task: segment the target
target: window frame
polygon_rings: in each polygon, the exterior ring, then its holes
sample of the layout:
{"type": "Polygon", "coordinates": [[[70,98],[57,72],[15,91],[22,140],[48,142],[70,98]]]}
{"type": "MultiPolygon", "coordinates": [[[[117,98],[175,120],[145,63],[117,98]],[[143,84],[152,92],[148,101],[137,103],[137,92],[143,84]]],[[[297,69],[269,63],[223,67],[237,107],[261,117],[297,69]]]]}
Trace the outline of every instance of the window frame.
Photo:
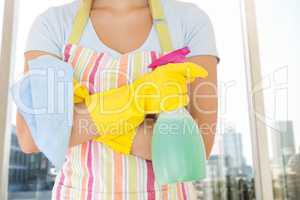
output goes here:
{"type": "Polygon", "coordinates": [[[265,120],[265,104],[263,92],[254,93],[257,86],[261,84],[262,76],[261,71],[262,71],[261,67],[258,32],[257,27],[255,0],[240,0],[240,2],[242,25],[245,61],[248,103],[250,128],[252,147],[252,151],[255,174],[255,187],[256,199],[260,200],[269,199],[274,199],[273,194],[272,174],[271,167],[269,160],[268,138],[265,120]]]}
{"type": "Polygon", "coordinates": [[[0,199],[7,199],[8,177],[9,167],[10,145],[10,140],[12,107],[11,104],[12,100],[9,94],[9,89],[12,78],[14,62],[13,58],[14,56],[15,44],[17,22],[18,0],[4,0],[3,5],[3,17],[1,23],[3,24],[2,28],[0,56],[0,64],[1,68],[0,79],[0,90],[1,94],[0,103],[0,139],[1,137],[0,143],[0,199]]]}

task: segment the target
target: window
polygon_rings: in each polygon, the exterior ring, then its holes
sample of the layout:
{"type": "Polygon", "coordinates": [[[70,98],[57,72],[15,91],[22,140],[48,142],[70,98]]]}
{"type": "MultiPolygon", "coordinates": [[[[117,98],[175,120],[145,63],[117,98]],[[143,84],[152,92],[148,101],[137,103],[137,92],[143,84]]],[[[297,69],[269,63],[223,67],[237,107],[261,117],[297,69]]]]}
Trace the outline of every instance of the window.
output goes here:
{"type": "Polygon", "coordinates": [[[196,4],[205,11],[210,17],[215,30],[218,51],[221,61],[218,67],[220,104],[219,113],[219,121],[216,141],[213,153],[208,162],[208,179],[195,185],[198,191],[199,199],[215,200],[222,199],[234,200],[235,199],[255,199],[253,159],[252,156],[252,148],[249,121],[247,92],[246,81],[246,70],[244,57],[243,37],[240,4],[240,0],[229,0],[225,1],[211,0],[187,0],[187,2],[192,2],[196,4]]]}
{"type": "MultiPolygon", "coordinates": [[[[42,154],[30,155],[26,155],[21,151],[17,140],[15,126],[15,114],[13,114],[12,123],[11,140],[10,159],[9,172],[8,195],[8,200],[21,199],[39,199],[44,200],[51,199],[51,192],[54,182],[56,173],[53,166],[48,161],[42,154]]],[[[38,1],[34,0],[27,0],[25,1],[18,1],[19,5],[18,14],[17,12],[18,18],[16,40],[15,68],[14,79],[17,79],[19,75],[21,75],[23,71],[23,62],[24,64],[23,54],[28,33],[33,22],[37,15],[45,11],[49,7],[64,4],[70,2],[70,0],[42,0],[38,1]]],[[[15,107],[13,113],[16,113],[15,107]]]]}
{"type": "MultiPolygon", "coordinates": [[[[204,0],[190,0],[208,13],[212,20],[215,30],[219,53],[222,61],[218,67],[220,78],[220,113],[218,133],[212,156],[208,162],[208,178],[204,181],[195,184],[199,198],[208,199],[227,199],[254,198],[255,194],[254,187],[254,174],[253,170],[250,132],[248,114],[248,106],[246,90],[245,65],[243,51],[243,41],[240,13],[239,0],[231,0],[222,2],[215,0],[208,1],[204,0]]],[[[55,174],[52,174],[52,167],[41,154],[28,156],[21,153],[17,144],[15,135],[13,130],[12,137],[12,147],[15,151],[11,155],[14,161],[10,166],[9,200],[21,197],[19,196],[38,199],[42,196],[42,199],[50,198],[50,190],[54,180],[55,174]],[[26,160],[23,165],[20,159],[26,160]],[[25,177],[23,181],[21,177],[25,177]]],[[[17,36],[16,70],[15,78],[22,73],[23,67],[23,51],[27,35],[31,24],[36,16],[48,7],[65,3],[67,2],[63,0],[49,1],[44,0],[42,1],[28,0],[26,1],[20,1],[20,4],[18,28],[19,32],[17,36]]]]}
{"type": "Polygon", "coordinates": [[[300,99],[297,81],[300,72],[299,68],[300,62],[297,55],[300,49],[299,35],[300,31],[298,24],[300,15],[297,11],[300,5],[298,1],[262,0],[256,2],[260,52],[264,85],[263,89],[266,103],[266,124],[268,132],[269,152],[269,158],[272,171],[273,187],[274,199],[282,200],[283,199],[299,199],[300,195],[300,137],[298,133],[300,130],[299,109],[296,109],[300,99]]]}
{"type": "MultiPolygon", "coordinates": [[[[263,91],[266,110],[266,115],[262,117],[268,132],[266,144],[258,144],[254,135],[259,133],[254,133],[252,127],[249,108],[253,105],[249,100],[247,90],[249,72],[247,66],[247,50],[244,44],[246,39],[243,31],[244,19],[241,13],[241,2],[254,2],[251,0],[183,0],[195,3],[209,15],[214,26],[219,54],[221,61],[218,67],[220,104],[217,136],[212,155],[207,162],[207,178],[203,181],[195,183],[198,198],[206,200],[220,200],[261,199],[258,194],[269,191],[257,191],[262,186],[255,184],[259,180],[269,179],[260,173],[262,165],[255,151],[261,145],[266,145],[266,151],[268,158],[266,163],[272,170],[272,192],[275,200],[295,200],[300,197],[300,136],[296,134],[300,129],[297,105],[300,100],[297,81],[299,72],[299,61],[297,57],[300,51],[300,41],[297,36],[300,35],[300,30],[297,22],[300,16],[298,10],[300,5],[299,1],[263,0],[255,1],[256,8],[258,35],[260,52],[256,52],[261,61],[263,80],[262,88],[257,88],[259,92],[263,91]]],[[[14,115],[16,111],[14,107],[11,122],[10,154],[8,174],[2,176],[1,183],[6,175],[8,179],[8,200],[23,199],[39,199],[44,200],[51,199],[51,191],[55,178],[56,173],[53,167],[42,154],[26,155],[21,152],[16,136],[14,115]]],[[[33,0],[17,1],[21,9],[15,10],[18,17],[16,38],[13,39],[16,44],[13,60],[15,68],[13,80],[17,78],[23,71],[23,51],[28,33],[31,25],[36,16],[51,6],[64,4],[73,0],[33,0]]],[[[3,3],[11,0],[0,1],[0,31],[2,28],[3,3]]],[[[4,153],[0,144],[0,164],[4,153]]],[[[2,109],[0,115],[0,129],[3,121],[2,109]]],[[[248,35],[256,34],[249,29],[248,35]]],[[[251,15],[251,19],[255,19],[255,15],[251,15]]],[[[3,68],[0,75],[2,81],[3,68]]],[[[3,197],[0,190],[0,198],[3,197]]]]}

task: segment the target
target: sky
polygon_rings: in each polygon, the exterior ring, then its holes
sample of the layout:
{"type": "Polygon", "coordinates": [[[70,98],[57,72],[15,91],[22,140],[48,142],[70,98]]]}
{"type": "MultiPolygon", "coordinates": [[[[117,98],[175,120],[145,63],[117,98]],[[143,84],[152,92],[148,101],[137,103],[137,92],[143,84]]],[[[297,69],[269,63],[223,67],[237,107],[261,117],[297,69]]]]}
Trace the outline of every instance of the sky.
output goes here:
{"type": "MultiPolygon", "coordinates": [[[[297,88],[297,82],[299,71],[299,62],[296,58],[296,53],[300,50],[297,42],[292,42],[293,47],[287,46],[287,37],[291,38],[291,41],[297,41],[297,35],[300,35],[299,25],[297,29],[296,20],[300,17],[295,8],[293,12],[290,12],[295,6],[293,1],[285,1],[285,6],[281,6],[282,0],[259,0],[257,5],[259,34],[261,54],[262,70],[263,75],[266,79],[276,83],[280,80],[288,84],[276,84],[272,83],[265,93],[267,114],[271,121],[279,119],[284,120],[289,119],[294,121],[295,140],[298,148],[300,144],[299,132],[300,128],[300,119],[296,107],[300,101],[297,88]],[[288,23],[284,20],[287,15],[291,15],[288,23]],[[284,94],[287,89],[288,96],[284,94]],[[281,106],[288,105],[288,107],[281,106]]],[[[211,19],[215,30],[217,45],[221,62],[218,67],[220,95],[219,123],[218,132],[223,133],[228,126],[233,127],[243,135],[243,151],[248,163],[252,164],[250,129],[249,124],[246,85],[244,53],[240,16],[239,0],[184,0],[196,4],[206,12],[207,12],[211,19]]],[[[19,10],[19,16],[16,53],[15,79],[21,74],[23,69],[23,52],[30,27],[35,17],[49,7],[69,2],[71,0],[26,0],[20,1],[19,10]]],[[[217,144],[214,149],[214,153],[219,153],[221,150],[217,144]]]]}

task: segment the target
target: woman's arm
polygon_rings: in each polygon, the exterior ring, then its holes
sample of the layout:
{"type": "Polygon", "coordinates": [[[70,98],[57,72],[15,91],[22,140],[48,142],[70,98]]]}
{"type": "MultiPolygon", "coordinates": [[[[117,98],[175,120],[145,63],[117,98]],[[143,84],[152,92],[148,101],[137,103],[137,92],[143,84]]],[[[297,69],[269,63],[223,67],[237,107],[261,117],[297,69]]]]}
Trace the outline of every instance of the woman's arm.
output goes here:
{"type": "MultiPolygon", "coordinates": [[[[72,147],[86,142],[94,138],[98,135],[93,122],[92,121],[85,105],[83,104],[76,104],[74,108],[73,124],[69,146],[72,147]]],[[[140,157],[144,159],[151,159],[151,142],[152,132],[154,121],[153,119],[146,119],[144,123],[138,128],[136,136],[133,143],[131,154],[140,157]]],[[[40,152],[34,141],[31,135],[31,132],[22,116],[18,112],[16,118],[17,131],[17,135],[20,146],[23,152],[28,154],[40,152]]],[[[42,52],[38,51],[32,51],[25,54],[25,63],[24,72],[28,72],[28,67],[27,62],[40,56],[45,55],[49,55],[49,53],[42,52]]]]}
{"type": "Polygon", "coordinates": [[[217,121],[218,107],[218,100],[217,77],[217,59],[213,56],[196,56],[188,59],[188,61],[198,64],[202,66],[207,70],[209,75],[206,79],[198,79],[190,85],[190,100],[189,109],[191,114],[198,124],[202,132],[203,137],[206,149],[206,157],[209,158],[214,142],[217,121]]]}
{"type": "Polygon", "coordinates": [[[152,144],[153,126],[154,128],[155,120],[152,118],[146,118],[144,122],[137,130],[137,132],[132,145],[131,154],[137,156],[146,160],[152,160],[151,146],[152,144]]]}
{"type": "MultiPolygon", "coordinates": [[[[211,152],[214,143],[216,123],[217,123],[218,98],[217,93],[217,73],[216,69],[217,63],[217,59],[212,56],[197,56],[188,59],[188,61],[204,66],[207,71],[208,71],[209,75],[206,79],[198,79],[190,85],[190,100],[189,109],[191,114],[198,124],[202,132],[204,141],[206,147],[207,159],[211,152]]],[[[151,160],[151,146],[153,127],[156,120],[150,119],[146,119],[144,124],[140,126],[137,132],[132,148],[132,154],[147,160],[151,160]]]]}
{"type": "MultiPolygon", "coordinates": [[[[213,144],[217,112],[217,102],[216,89],[210,85],[206,84],[200,87],[201,83],[210,83],[216,86],[216,66],[217,60],[213,57],[207,57],[202,56],[200,57],[194,57],[189,60],[198,64],[204,65],[209,72],[209,77],[205,81],[199,80],[192,84],[191,91],[191,95],[194,99],[191,104],[191,112],[193,116],[201,126],[208,125],[212,129],[206,129],[202,128],[205,143],[208,155],[209,155],[213,144]],[[197,95],[210,94],[215,95],[215,98],[206,99],[198,98],[197,95]],[[202,112],[198,108],[213,111],[213,114],[209,114],[202,112]]],[[[74,115],[73,124],[70,141],[70,146],[75,146],[84,143],[98,136],[93,123],[84,104],[76,104],[74,110],[74,115]]],[[[146,159],[151,160],[151,142],[154,120],[152,119],[146,119],[144,123],[138,128],[136,136],[133,143],[131,154],[146,159]]],[[[21,114],[17,113],[17,136],[21,149],[26,153],[37,153],[39,150],[34,142],[29,129],[21,114]]],[[[42,55],[46,55],[48,53],[33,51],[25,54],[25,58],[26,62],[42,55]]],[[[25,72],[28,72],[28,65],[25,63],[25,72]]]]}
{"type": "MultiPolygon", "coordinates": [[[[87,109],[84,104],[77,104],[74,108],[73,124],[70,141],[70,146],[73,146],[84,143],[96,137],[97,136],[94,125],[89,116],[87,109]]],[[[28,127],[25,121],[20,113],[17,113],[16,120],[17,137],[21,148],[23,152],[28,154],[40,152],[34,141],[31,135],[30,129],[28,127]]],[[[49,53],[37,51],[31,51],[26,53],[25,54],[25,60],[24,73],[28,72],[29,69],[27,63],[28,61],[36,58],[43,55],[49,55],[49,53]]]]}
{"type": "MultiPolygon", "coordinates": [[[[91,120],[89,114],[81,114],[81,112],[87,113],[88,112],[85,105],[83,104],[82,104],[75,105],[73,120],[73,123],[71,135],[69,146],[71,147],[74,146],[81,144],[93,139],[93,138],[97,137],[93,122],[91,120]],[[75,110],[81,110],[80,114],[75,110]]],[[[17,135],[19,143],[20,146],[23,152],[29,154],[33,153],[37,153],[40,151],[39,150],[34,141],[31,135],[31,133],[25,121],[20,113],[17,113],[16,119],[17,131],[17,135]]]]}

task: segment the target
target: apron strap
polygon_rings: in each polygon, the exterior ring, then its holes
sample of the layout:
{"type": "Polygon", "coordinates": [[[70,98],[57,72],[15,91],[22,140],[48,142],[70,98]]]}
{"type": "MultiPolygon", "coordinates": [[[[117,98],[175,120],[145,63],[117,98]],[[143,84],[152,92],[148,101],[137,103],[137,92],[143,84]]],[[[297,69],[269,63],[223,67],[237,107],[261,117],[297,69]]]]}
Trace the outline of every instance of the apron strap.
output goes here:
{"type": "MultiPolygon", "coordinates": [[[[163,53],[172,51],[173,49],[172,43],[169,30],[167,23],[165,19],[164,13],[162,5],[161,0],[148,0],[152,14],[153,22],[155,27],[158,34],[159,39],[161,47],[163,53]]],[[[74,23],[73,25],[71,34],[68,40],[68,43],[75,44],[79,43],[80,39],[82,35],[88,20],[90,16],[90,11],[92,6],[93,0],[80,0],[80,6],[74,19],[74,23]]]]}
{"type": "Polygon", "coordinates": [[[150,5],[150,7],[152,14],[153,22],[159,37],[160,43],[161,48],[163,53],[169,52],[173,50],[173,47],[171,39],[171,34],[170,34],[168,25],[165,18],[164,11],[161,0],[148,0],[150,5]]]}
{"type": "Polygon", "coordinates": [[[73,44],[78,44],[84,31],[85,27],[90,16],[90,11],[92,6],[93,0],[80,0],[80,5],[76,15],[74,19],[73,27],[72,28],[71,35],[69,36],[68,43],[73,44]]]}

